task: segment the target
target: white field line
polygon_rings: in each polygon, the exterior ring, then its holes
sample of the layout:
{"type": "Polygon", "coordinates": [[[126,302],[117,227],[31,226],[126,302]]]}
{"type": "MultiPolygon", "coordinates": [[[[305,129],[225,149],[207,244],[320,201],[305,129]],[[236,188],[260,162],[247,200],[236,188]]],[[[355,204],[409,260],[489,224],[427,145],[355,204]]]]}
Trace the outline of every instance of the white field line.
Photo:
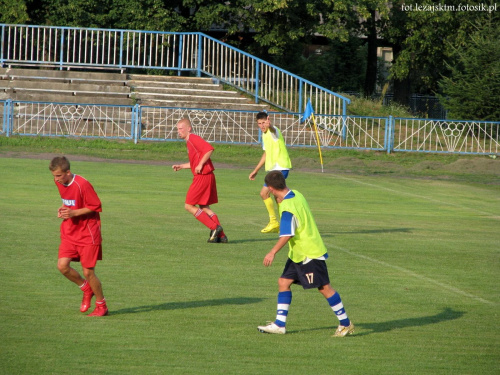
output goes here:
{"type": "Polygon", "coordinates": [[[349,255],[357,257],[368,261],[374,263],[381,265],[385,267],[394,269],[411,276],[438,286],[459,295],[473,299],[482,303],[488,304],[494,306],[498,304],[466,292],[454,287],[440,282],[425,276],[416,273],[407,269],[397,266],[363,255],[355,253],[347,249],[334,245],[329,244],[329,246],[333,247],[349,255]]]}
{"type": "Polygon", "coordinates": [[[363,185],[370,186],[382,190],[388,191],[402,195],[405,195],[415,197],[444,205],[446,205],[462,209],[471,211],[481,215],[489,216],[493,219],[500,220],[500,215],[489,212],[479,210],[469,207],[459,205],[451,202],[447,202],[441,201],[437,199],[421,195],[407,192],[393,189],[362,181],[356,179],[343,176],[335,176],[338,178],[344,179],[350,181],[363,185]]]}
{"type": "MultiPolygon", "coordinates": [[[[446,284],[441,283],[435,280],[418,274],[414,272],[401,267],[397,266],[372,258],[359,254],[354,253],[346,249],[334,245],[332,246],[350,255],[358,257],[387,267],[392,268],[417,278],[439,286],[454,293],[473,299],[486,304],[496,305],[496,303],[471,294],[446,284]]],[[[416,197],[441,204],[455,207],[472,211],[482,215],[490,216],[491,218],[499,220],[500,216],[491,213],[473,209],[473,208],[462,206],[449,202],[445,202],[432,198],[416,194],[406,192],[384,187],[377,185],[342,176],[338,176],[336,177],[373,187],[379,189],[393,192],[398,194],[416,197]]]]}

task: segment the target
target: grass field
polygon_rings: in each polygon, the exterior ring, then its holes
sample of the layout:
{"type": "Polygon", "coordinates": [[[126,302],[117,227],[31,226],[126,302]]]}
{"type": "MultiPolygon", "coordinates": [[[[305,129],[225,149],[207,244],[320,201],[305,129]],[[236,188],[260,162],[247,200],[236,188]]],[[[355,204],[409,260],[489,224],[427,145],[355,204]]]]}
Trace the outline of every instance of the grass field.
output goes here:
{"type": "Polygon", "coordinates": [[[255,327],[275,318],[277,282],[286,258],[286,250],[279,253],[272,268],[264,268],[261,261],[276,239],[276,235],[262,235],[259,230],[266,224],[265,210],[258,194],[262,181],[248,181],[249,168],[229,168],[216,170],[220,202],[214,206],[229,238],[229,244],[207,244],[208,231],[183,209],[183,200],[191,178],[190,171],[173,172],[168,165],[73,161],[72,171],[91,180],[103,203],[104,259],[97,268],[111,313],[107,318],[89,318],[78,311],[82,293],[55,269],[60,225],[55,213],[61,201],[48,169],[48,159],[0,158],[0,333],[0,374],[435,374],[498,374],[500,361],[499,332],[499,309],[500,185],[458,181],[293,171],[287,183],[307,197],[330,254],[328,263],[332,284],[340,293],[347,311],[357,328],[354,336],[338,339],[331,337],[338,322],[321,294],[294,286],[286,335],[261,335],[255,327]]]}

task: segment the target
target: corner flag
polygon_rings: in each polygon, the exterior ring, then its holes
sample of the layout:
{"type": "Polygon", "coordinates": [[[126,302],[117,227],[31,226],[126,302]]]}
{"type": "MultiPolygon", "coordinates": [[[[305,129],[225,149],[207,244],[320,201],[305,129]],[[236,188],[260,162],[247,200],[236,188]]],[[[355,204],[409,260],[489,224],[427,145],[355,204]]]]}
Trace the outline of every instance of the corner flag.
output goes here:
{"type": "Polygon", "coordinates": [[[312,106],[311,100],[309,99],[307,103],[306,107],[301,120],[301,123],[305,122],[311,115],[314,115],[314,112],[312,106]]]}
{"type": "Polygon", "coordinates": [[[317,128],[313,109],[312,104],[310,99],[309,98],[306,107],[302,116],[301,123],[305,122],[308,118],[312,116],[312,120],[316,137],[317,144],[319,153],[322,172],[324,172],[323,167],[323,162],[320,144],[318,132],[317,128]]]}

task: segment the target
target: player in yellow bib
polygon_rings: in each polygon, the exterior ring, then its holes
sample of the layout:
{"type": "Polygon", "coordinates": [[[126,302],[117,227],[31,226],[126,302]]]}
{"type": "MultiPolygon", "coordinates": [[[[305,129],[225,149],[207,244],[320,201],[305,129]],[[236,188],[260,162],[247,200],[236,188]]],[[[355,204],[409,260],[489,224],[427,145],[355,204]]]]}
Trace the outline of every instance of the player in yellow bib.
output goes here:
{"type": "Polygon", "coordinates": [[[263,263],[266,267],[271,266],[277,253],[288,243],[289,247],[288,258],[283,272],[278,281],[279,291],[277,301],[277,313],[275,321],[263,326],[258,326],[258,330],[264,333],[285,334],[288,312],[292,299],[291,285],[295,283],[300,285],[305,289],[317,288],[320,293],[325,297],[329,305],[337,317],[340,323],[335,332],[333,337],[342,337],[354,333],[354,325],[348,317],[338,292],[333,289],[330,283],[326,262],[328,254],[307,202],[300,192],[289,189],[282,174],[277,171],[272,171],[266,175],[265,181],[270,191],[274,196],[279,204],[281,217],[280,236],[277,242],[271,250],[265,257],[263,263]]]}
{"type": "MultiPolygon", "coordinates": [[[[259,112],[256,117],[258,126],[262,133],[262,140],[264,152],[259,162],[253,171],[249,174],[249,179],[254,180],[261,167],[265,166],[265,172],[277,170],[281,172],[286,179],[292,166],[285,143],[284,139],[279,129],[271,124],[267,112],[259,112]]],[[[279,223],[273,200],[265,183],[261,190],[260,195],[265,205],[269,215],[269,222],[266,227],[261,230],[262,233],[266,233],[279,232],[279,223]]]]}

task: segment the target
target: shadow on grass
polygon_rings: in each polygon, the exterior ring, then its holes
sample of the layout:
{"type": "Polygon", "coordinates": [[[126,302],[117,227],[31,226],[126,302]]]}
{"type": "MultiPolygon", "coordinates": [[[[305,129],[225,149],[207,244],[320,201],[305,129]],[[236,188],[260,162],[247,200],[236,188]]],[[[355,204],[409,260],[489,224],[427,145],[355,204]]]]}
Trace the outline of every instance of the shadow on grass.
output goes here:
{"type": "Polygon", "coordinates": [[[250,298],[243,297],[239,298],[226,298],[200,301],[178,302],[172,302],[156,305],[148,305],[126,308],[118,310],[110,311],[109,315],[129,314],[150,312],[152,311],[167,310],[188,309],[205,307],[229,305],[239,305],[252,304],[260,302],[264,299],[262,298],[250,298]]]}
{"type": "Polygon", "coordinates": [[[234,244],[252,242],[267,242],[272,241],[276,242],[278,238],[278,233],[275,233],[274,232],[275,236],[271,236],[264,238],[248,238],[233,240],[230,239],[230,244],[234,244]]]}
{"type": "MultiPolygon", "coordinates": [[[[364,331],[359,333],[355,331],[353,336],[358,336],[356,337],[364,336],[376,333],[382,333],[397,329],[401,329],[413,327],[418,327],[458,319],[462,317],[465,313],[462,311],[453,310],[452,308],[446,308],[441,312],[435,315],[412,318],[394,320],[383,322],[372,323],[354,322],[356,330],[362,329],[364,331]]],[[[328,329],[333,331],[334,327],[323,327],[314,329],[291,331],[287,331],[287,333],[296,333],[302,331],[321,330],[328,329]]]]}
{"type": "Polygon", "coordinates": [[[369,332],[362,332],[356,336],[364,336],[373,333],[381,333],[390,331],[396,329],[402,329],[412,327],[416,327],[439,323],[441,322],[455,320],[461,318],[465,313],[462,311],[453,310],[452,308],[445,308],[443,311],[435,315],[428,316],[394,320],[385,322],[369,323],[363,323],[361,322],[355,325],[360,328],[370,330],[369,332]]]}
{"type": "Polygon", "coordinates": [[[393,228],[389,229],[385,229],[363,230],[354,231],[330,232],[321,232],[321,235],[330,237],[335,235],[344,234],[370,234],[391,233],[412,233],[413,228],[393,228]]]}

